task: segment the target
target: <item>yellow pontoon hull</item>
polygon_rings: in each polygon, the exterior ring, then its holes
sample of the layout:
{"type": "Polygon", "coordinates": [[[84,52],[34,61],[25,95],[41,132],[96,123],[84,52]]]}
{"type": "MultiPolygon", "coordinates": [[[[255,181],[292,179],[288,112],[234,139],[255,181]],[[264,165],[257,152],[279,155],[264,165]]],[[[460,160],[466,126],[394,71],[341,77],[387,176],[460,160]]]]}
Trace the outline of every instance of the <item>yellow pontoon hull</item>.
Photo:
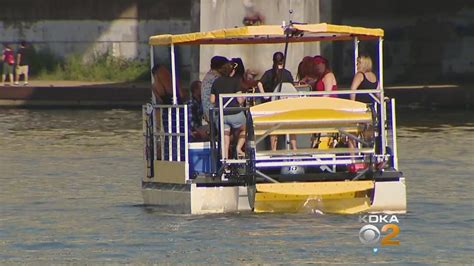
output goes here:
{"type": "Polygon", "coordinates": [[[340,181],[336,182],[310,182],[288,183],[256,184],[257,192],[255,196],[254,212],[312,212],[317,211],[325,213],[346,214],[352,214],[367,211],[371,205],[369,191],[374,189],[374,182],[370,181],[340,181]]]}

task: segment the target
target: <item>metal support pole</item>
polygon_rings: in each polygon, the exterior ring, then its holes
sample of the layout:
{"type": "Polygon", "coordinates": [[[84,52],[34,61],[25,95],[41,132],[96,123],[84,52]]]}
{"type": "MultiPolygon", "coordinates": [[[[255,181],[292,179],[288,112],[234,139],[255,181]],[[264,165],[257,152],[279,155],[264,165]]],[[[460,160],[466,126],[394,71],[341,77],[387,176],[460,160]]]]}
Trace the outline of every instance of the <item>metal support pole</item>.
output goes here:
{"type": "Polygon", "coordinates": [[[392,149],[393,163],[393,167],[396,169],[398,169],[398,161],[397,142],[396,123],[396,117],[395,104],[395,100],[393,97],[391,100],[391,108],[392,134],[392,149]]]}
{"type": "Polygon", "coordinates": [[[172,149],[173,145],[172,144],[173,140],[172,131],[172,107],[168,107],[168,128],[167,133],[168,133],[167,137],[168,141],[168,159],[169,161],[173,161],[172,154],[172,149]]]}
{"type": "Polygon", "coordinates": [[[273,183],[279,183],[278,181],[263,173],[258,170],[254,171],[257,172],[255,173],[267,180],[273,183]]]}
{"type": "MultiPolygon", "coordinates": [[[[161,157],[160,155],[161,160],[165,160],[165,149],[164,147],[165,143],[165,139],[168,137],[163,134],[165,134],[163,116],[164,118],[164,110],[163,108],[159,108],[160,112],[159,111],[160,120],[159,118],[160,124],[160,142],[161,152],[160,150],[161,155],[161,157]]],[[[156,111],[155,112],[156,114],[156,111]]]]}
{"type": "Polygon", "coordinates": [[[379,78],[380,89],[382,92],[383,95],[384,86],[384,82],[383,67],[383,38],[381,37],[379,37],[378,47],[379,51],[378,50],[379,54],[379,78]]]}
{"type": "MultiPolygon", "coordinates": [[[[153,87],[154,81],[154,76],[151,70],[154,66],[154,50],[152,45],[150,45],[150,67],[151,83],[153,87]]],[[[156,98],[153,92],[152,95],[152,103],[155,104],[156,104],[156,98]]]]}
{"type": "Polygon", "coordinates": [[[223,103],[223,99],[222,95],[219,95],[219,129],[221,141],[221,158],[224,160],[229,159],[224,157],[225,153],[225,148],[224,137],[225,133],[224,123],[224,116],[223,103]]]}
{"type": "Polygon", "coordinates": [[[176,113],[176,129],[177,137],[176,135],[177,143],[177,161],[181,161],[181,150],[180,152],[181,144],[181,139],[182,137],[180,135],[181,132],[180,127],[180,109],[178,106],[176,109],[175,115],[176,113]]]}
{"type": "Polygon", "coordinates": [[[171,43],[171,59],[172,77],[173,96],[173,105],[176,105],[177,103],[177,96],[176,77],[176,71],[175,58],[174,45],[175,44],[171,43]]]}
{"type": "Polygon", "coordinates": [[[209,121],[212,121],[209,123],[210,135],[210,139],[211,159],[211,170],[212,174],[218,173],[217,172],[217,153],[215,129],[214,116],[214,109],[212,106],[209,111],[209,121]]]}
{"type": "Polygon", "coordinates": [[[189,180],[189,150],[188,152],[189,146],[188,142],[189,138],[188,131],[189,127],[188,122],[188,105],[185,105],[184,112],[184,120],[185,146],[185,179],[186,181],[189,180]]]}
{"type": "Polygon", "coordinates": [[[386,106],[384,98],[383,75],[383,38],[379,37],[378,43],[379,61],[379,74],[380,96],[380,123],[381,153],[384,154],[386,153],[386,135],[385,124],[386,116],[385,114],[386,110],[385,108],[386,106]]]}
{"type": "MultiPolygon", "coordinates": [[[[150,68],[151,82],[151,86],[153,86],[154,82],[154,76],[151,70],[154,66],[154,50],[152,45],[150,45],[150,52],[149,50],[150,56],[150,68]]],[[[153,139],[154,145],[157,143],[156,136],[155,131],[156,133],[156,127],[155,123],[156,119],[156,114],[155,109],[152,113],[153,125],[151,134],[153,135],[153,139]]],[[[154,107],[153,107],[156,103],[156,97],[154,94],[152,89],[151,95],[152,107],[154,110],[154,107]]],[[[153,159],[156,159],[158,151],[157,151],[154,146],[154,155],[153,159]]],[[[160,144],[162,147],[163,142],[160,136],[160,144]]],[[[163,154],[162,152],[160,158],[163,159],[163,154]]],[[[158,115],[161,115],[161,111],[160,114],[158,115]]]]}
{"type": "MultiPolygon", "coordinates": [[[[172,77],[173,97],[173,105],[177,105],[177,98],[176,77],[176,73],[175,58],[174,45],[172,42],[170,47],[171,49],[171,61],[172,77]]],[[[172,120],[172,114],[173,113],[169,112],[169,119],[168,123],[170,127],[168,131],[170,132],[168,133],[172,133],[172,126],[171,128],[172,120]]],[[[179,125],[179,112],[177,108],[175,114],[176,124],[179,125]]],[[[171,137],[170,145],[169,146],[171,156],[172,154],[172,143],[173,137],[171,137]]],[[[179,157],[179,153],[179,137],[177,137],[177,149],[178,147],[177,153],[179,157]]],[[[176,160],[180,160],[178,156],[176,160]]],[[[174,159],[170,158],[170,162],[174,159]]],[[[179,131],[179,128],[177,128],[177,131],[179,131]]],[[[168,109],[171,111],[172,108],[168,109]]]]}
{"type": "Polygon", "coordinates": [[[357,72],[357,59],[359,55],[359,41],[357,37],[354,37],[354,76],[357,72]]]}

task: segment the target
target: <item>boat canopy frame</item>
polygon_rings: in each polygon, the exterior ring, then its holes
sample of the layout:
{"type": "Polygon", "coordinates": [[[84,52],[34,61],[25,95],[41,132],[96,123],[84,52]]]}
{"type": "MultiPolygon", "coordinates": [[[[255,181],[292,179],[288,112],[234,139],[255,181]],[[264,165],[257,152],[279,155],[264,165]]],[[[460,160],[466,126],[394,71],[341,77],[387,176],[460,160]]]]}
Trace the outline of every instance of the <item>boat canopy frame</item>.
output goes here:
{"type": "MultiPolygon", "coordinates": [[[[378,71],[379,89],[376,90],[380,100],[375,97],[373,92],[369,93],[373,100],[377,102],[380,106],[378,112],[380,121],[386,121],[383,70],[383,41],[384,33],[383,29],[377,28],[368,28],[329,24],[325,23],[311,24],[293,24],[291,23],[287,25],[269,25],[251,26],[222,29],[204,32],[198,32],[182,34],[165,34],[152,36],[149,38],[150,52],[150,59],[151,69],[154,65],[154,46],[170,46],[170,52],[173,96],[172,101],[173,106],[178,106],[177,95],[176,65],[174,45],[253,45],[262,44],[295,43],[329,41],[353,41],[354,47],[354,73],[357,73],[356,60],[359,55],[359,42],[369,40],[378,41],[378,71]]],[[[387,143],[385,126],[380,126],[381,142],[381,153],[385,155],[387,143]]],[[[222,103],[223,98],[233,98],[229,95],[220,95],[221,99],[220,103],[221,107],[219,111],[221,116],[223,116],[222,103]]],[[[367,93],[363,91],[358,91],[354,92],[338,92],[335,94],[356,94],[367,93]]],[[[314,92],[307,95],[317,95],[334,94],[334,92],[314,92]]],[[[152,101],[155,106],[156,98],[152,94],[152,101]]],[[[257,93],[248,96],[255,97],[261,96],[257,93]]],[[[394,140],[394,146],[396,146],[396,140],[394,140]]],[[[152,83],[154,78],[152,74],[152,83]]]]}
{"type": "Polygon", "coordinates": [[[170,52],[173,90],[173,104],[177,104],[177,96],[176,67],[174,45],[238,45],[261,44],[292,43],[328,41],[346,41],[353,40],[354,44],[354,72],[356,72],[356,60],[358,56],[358,46],[360,40],[378,40],[379,76],[380,90],[383,91],[383,39],[384,33],[383,29],[377,28],[369,28],[330,24],[326,23],[312,24],[290,24],[288,25],[270,25],[250,26],[221,29],[205,32],[198,32],[182,34],[170,34],[154,35],[149,38],[150,52],[150,63],[152,68],[154,64],[154,53],[153,46],[171,46],[170,52]],[[290,37],[286,34],[291,33],[290,37]]]}

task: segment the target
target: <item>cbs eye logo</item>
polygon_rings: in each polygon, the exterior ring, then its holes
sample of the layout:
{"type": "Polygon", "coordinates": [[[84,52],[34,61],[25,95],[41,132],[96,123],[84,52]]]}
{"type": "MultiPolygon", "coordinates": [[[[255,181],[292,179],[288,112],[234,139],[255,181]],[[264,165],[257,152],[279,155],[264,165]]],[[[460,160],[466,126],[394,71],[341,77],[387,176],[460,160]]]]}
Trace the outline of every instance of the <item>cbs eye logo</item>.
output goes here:
{"type": "Polygon", "coordinates": [[[375,226],[371,224],[366,224],[360,229],[359,234],[359,238],[362,244],[371,246],[375,245],[380,241],[381,246],[399,245],[399,240],[393,240],[393,238],[397,236],[400,231],[398,225],[394,224],[385,224],[380,230],[375,226]],[[382,237],[381,232],[386,232],[391,231],[386,235],[382,237]]]}

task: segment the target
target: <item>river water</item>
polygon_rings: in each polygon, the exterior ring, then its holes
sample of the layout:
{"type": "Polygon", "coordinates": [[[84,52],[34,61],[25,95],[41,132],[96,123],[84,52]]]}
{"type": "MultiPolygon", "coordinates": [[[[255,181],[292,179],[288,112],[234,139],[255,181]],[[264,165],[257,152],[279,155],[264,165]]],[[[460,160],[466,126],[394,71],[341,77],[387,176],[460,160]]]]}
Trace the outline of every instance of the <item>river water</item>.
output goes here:
{"type": "Polygon", "coordinates": [[[470,264],[474,262],[474,158],[474,113],[466,111],[407,111],[399,113],[399,164],[407,179],[408,191],[408,214],[398,216],[400,232],[396,239],[400,240],[400,246],[383,246],[375,250],[360,243],[358,236],[361,225],[356,215],[342,216],[307,213],[297,214],[243,214],[197,216],[165,214],[156,209],[143,207],[140,189],[140,181],[143,174],[141,112],[136,110],[46,110],[2,109],[0,115],[0,264],[25,263],[152,263],[156,262],[179,263],[323,263],[347,264],[358,263],[470,264]]]}

